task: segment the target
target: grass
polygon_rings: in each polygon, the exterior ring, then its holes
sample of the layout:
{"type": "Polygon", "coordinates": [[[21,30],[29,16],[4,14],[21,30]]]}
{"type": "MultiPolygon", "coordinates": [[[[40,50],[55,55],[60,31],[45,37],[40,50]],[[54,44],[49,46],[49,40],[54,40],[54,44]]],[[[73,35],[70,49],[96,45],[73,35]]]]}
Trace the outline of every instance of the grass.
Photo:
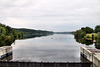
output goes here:
{"type": "Polygon", "coordinates": [[[84,38],[87,40],[91,40],[93,39],[91,38],[96,39],[97,35],[97,33],[92,33],[90,34],[86,34],[86,36],[84,38]],[[94,37],[91,36],[94,35],[94,37]]]}

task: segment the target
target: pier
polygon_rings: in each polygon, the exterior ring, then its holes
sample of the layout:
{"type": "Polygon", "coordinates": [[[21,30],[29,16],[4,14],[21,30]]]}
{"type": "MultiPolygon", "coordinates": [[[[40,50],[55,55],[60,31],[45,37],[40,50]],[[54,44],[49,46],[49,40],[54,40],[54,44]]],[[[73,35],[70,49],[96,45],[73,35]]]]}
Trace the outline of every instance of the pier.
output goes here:
{"type": "Polygon", "coordinates": [[[87,46],[84,47],[84,46],[80,48],[81,52],[81,56],[82,55],[88,60],[93,63],[92,67],[100,67],[100,50],[98,49],[87,46]]]}

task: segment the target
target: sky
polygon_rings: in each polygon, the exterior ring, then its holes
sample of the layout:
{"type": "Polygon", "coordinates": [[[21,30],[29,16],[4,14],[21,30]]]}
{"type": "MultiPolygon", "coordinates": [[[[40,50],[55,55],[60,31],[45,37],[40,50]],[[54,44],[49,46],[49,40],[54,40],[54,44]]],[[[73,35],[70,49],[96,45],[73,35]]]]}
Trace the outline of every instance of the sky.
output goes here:
{"type": "Polygon", "coordinates": [[[100,0],[0,0],[0,23],[8,25],[11,27],[18,28],[24,28],[40,30],[45,30],[59,32],[74,31],[81,28],[81,27],[85,27],[88,26],[92,28],[93,28],[97,25],[100,25],[100,0]]]}

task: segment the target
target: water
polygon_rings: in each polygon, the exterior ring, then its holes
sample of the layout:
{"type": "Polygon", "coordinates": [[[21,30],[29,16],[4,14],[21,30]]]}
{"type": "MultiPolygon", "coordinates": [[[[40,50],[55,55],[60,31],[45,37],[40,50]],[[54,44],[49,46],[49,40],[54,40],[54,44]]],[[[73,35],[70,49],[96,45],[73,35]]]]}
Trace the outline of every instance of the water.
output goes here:
{"type": "Polygon", "coordinates": [[[43,61],[44,62],[55,62],[53,61],[58,62],[80,62],[80,46],[82,46],[82,44],[77,43],[75,40],[73,35],[69,34],[56,34],[48,36],[34,38],[22,40],[16,40],[14,45],[14,43],[12,44],[13,48],[13,59],[10,61],[18,61],[16,60],[21,61],[31,61],[35,62],[33,61],[39,62],[43,61]]]}

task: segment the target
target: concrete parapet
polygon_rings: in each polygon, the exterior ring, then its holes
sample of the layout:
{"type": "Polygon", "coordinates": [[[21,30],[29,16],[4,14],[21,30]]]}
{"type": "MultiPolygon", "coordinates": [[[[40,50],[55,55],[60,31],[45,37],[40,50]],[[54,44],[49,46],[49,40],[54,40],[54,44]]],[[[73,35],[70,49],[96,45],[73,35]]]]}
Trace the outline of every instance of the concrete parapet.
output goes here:
{"type": "Polygon", "coordinates": [[[80,49],[82,54],[83,54],[84,57],[94,64],[94,67],[100,67],[100,50],[98,50],[98,49],[86,46],[82,46],[80,49]]]}
{"type": "Polygon", "coordinates": [[[12,53],[12,46],[2,46],[4,47],[0,47],[0,58],[6,57],[8,55],[12,53]]]}

